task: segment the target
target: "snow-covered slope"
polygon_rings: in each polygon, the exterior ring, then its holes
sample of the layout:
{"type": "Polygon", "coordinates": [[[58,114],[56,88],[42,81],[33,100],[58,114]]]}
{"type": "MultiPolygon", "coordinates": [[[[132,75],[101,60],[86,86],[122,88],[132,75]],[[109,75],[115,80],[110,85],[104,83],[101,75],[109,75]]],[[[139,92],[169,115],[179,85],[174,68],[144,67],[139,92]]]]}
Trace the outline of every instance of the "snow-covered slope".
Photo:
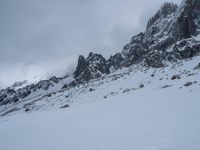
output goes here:
{"type": "Polygon", "coordinates": [[[161,90],[155,93],[155,91],[139,91],[135,93],[131,93],[110,98],[106,100],[79,106],[71,108],[40,113],[32,113],[28,115],[19,115],[8,119],[4,118],[0,123],[0,142],[2,150],[37,150],[53,150],[57,149],[62,150],[125,150],[131,150],[135,149],[140,150],[186,150],[190,149],[195,150],[199,150],[200,146],[199,142],[200,138],[199,132],[200,130],[200,122],[199,118],[200,108],[200,103],[197,97],[195,99],[189,91],[183,93],[177,89],[173,95],[171,93],[172,89],[165,91],[161,90]]]}
{"type": "Polygon", "coordinates": [[[143,63],[136,65],[132,66],[128,68],[123,68],[119,70],[108,75],[104,75],[103,77],[91,80],[88,82],[79,85],[75,87],[71,87],[62,89],[59,88],[52,91],[47,92],[34,95],[30,95],[28,98],[18,102],[5,105],[0,107],[0,116],[10,115],[18,113],[28,113],[41,110],[50,110],[53,108],[59,108],[77,105],[94,101],[100,101],[108,99],[106,98],[117,96],[122,94],[123,95],[127,93],[134,93],[138,91],[144,91],[152,90],[152,92],[156,92],[168,90],[177,90],[183,93],[188,92],[197,97],[196,93],[197,94],[200,89],[200,69],[193,69],[200,64],[200,55],[192,58],[178,61],[178,62],[164,64],[166,65],[166,67],[160,68],[153,68],[145,67],[143,63]]]}
{"type": "Polygon", "coordinates": [[[195,150],[199,150],[200,146],[199,142],[200,140],[200,121],[199,117],[200,113],[200,82],[199,69],[200,55],[193,59],[181,61],[175,64],[168,64],[168,67],[157,69],[145,68],[140,65],[122,69],[116,73],[104,77],[100,80],[93,80],[87,84],[67,90],[65,89],[57,93],[53,93],[41,99],[36,99],[26,106],[31,109],[25,113],[25,108],[23,108],[23,103],[13,105],[13,109],[20,110],[12,112],[8,115],[0,118],[0,143],[2,150],[36,150],[56,150],[54,149],[64,150],[68,149],[73,150],[130,150],[134,149],[141,150],[178,150],[176,149],[186,150],[190,149],[195,150]],[[45,111],[50,109],[52,111],[45,111]]]}

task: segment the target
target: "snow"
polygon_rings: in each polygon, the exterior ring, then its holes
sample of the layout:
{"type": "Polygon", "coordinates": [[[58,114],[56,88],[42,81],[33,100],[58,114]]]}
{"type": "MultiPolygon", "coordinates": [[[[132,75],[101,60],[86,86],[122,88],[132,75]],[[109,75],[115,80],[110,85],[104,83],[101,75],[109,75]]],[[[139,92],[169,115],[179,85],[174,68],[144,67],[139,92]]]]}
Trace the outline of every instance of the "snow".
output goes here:
{"type": "Polygon", "coordinates": [[[200,41],[200,34],[199,34],[195,37],[194,38],[195,40],[200,41]]]}
{"type": "MultiPolygon", "coordinates": [[[[56,150],[54,149],[63,150],[134,150],[178,150],[176,149],[186,150],[190,149],[195,150],[200,150],[200,121],[199,117],[200,113],[200,103],[199,99],[200,95],[200,83],[199,70],[192,70],[200,63],[200,55],[192,59],[184,60],[173,64],[169,63],[167,67],[158,69],[145,68],[140,65],[135,65],[129,68],[124,68],[102,78],[93,80],[86,84],[75,88],[62,90],[55,93],[50,97],[43,96],[38,99],[32,99],[13,105],[9,110],[15,108],[20,109],[0,118],[0,141],[1,149],[6,150],[56,150]],[[30,104],[31,111],[26,114],[24,110],[24,104],[30,104]],[[172,75],[180,75],[181,79],[171,80],[172,75]],[[60,107],[69,103],[69,108],[60,109],[60,107]],[[193,82],[191,86],[183,86],[187,82],[193,82]],[[140,88],[143,83],[144,87],[140,88]],[[162,88],[167,85],[167,88],[162,88]]],[[[2,114],[3,107],[0,109],[0,114],[2,114]]]]}
{"type": "Polygon", "coordinates": [[[130,150],[134,149],[141,150],[178,150],[176,149],[186,150],[190,149],[195,150],[199,150],[200,146],[199,142],[200,138],[199,132],[200,130],[200,122],[199,118],[200,108],[199,93],[192,94],[191,92],[183,92],[178,90],[172,95],[173,90],[168,90],[166,91],[160,90],[156,92],[148,89],[143,91],[141,90],[134,93],[131,93],[110,98],[105,101],[103,101],[75,106],[71,108],[60,110],[56,110],[47,112],[33,113],[26,115],[18,115],[2,119],[0,125],[0,142],[2,150],[28,150],[56,150],[54,149],[64,150],[68,149],[73,150],[130,150]]]}

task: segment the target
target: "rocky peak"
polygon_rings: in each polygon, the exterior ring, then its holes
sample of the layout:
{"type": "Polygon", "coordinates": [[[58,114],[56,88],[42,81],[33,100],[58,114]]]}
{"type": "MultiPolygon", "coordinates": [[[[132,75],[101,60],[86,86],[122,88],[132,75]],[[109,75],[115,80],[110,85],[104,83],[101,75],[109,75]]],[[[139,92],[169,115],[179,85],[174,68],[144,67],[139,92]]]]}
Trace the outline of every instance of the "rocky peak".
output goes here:
{"type": "Polygon", "coordinates": [[[85,59],[83,55],[79,56],[78,63],[78,64],[74,73],[74,78],[75,76],[76,81],[80,83],[80,82],[89,81],[90,79],[97,78],[101,76],[103,75],[101,74],[108,74],[110,72],[109,69],[109,68],[106,63],[106,60],[102,55],[98,54],[90,53],[88,57],[85,59]]]}
{"type": "Polygon", "coordinates": [[[85,72],[83,71],[87,68],[86,61],[84,57],[85,56],[80,55],[78,59],[78,63],[76,69],[74,73],[74,77],[76,78],[83,72],[85,72]]]}
{"type": "Polygon", "coordinates": [[[100,54],[95,54],[91,52],[90,52],[88,57],[86,58],[86,62],[89,64],[94,64],[92,63],[101,64],[106,62],[106,61],[104,57],[100,54]]]}

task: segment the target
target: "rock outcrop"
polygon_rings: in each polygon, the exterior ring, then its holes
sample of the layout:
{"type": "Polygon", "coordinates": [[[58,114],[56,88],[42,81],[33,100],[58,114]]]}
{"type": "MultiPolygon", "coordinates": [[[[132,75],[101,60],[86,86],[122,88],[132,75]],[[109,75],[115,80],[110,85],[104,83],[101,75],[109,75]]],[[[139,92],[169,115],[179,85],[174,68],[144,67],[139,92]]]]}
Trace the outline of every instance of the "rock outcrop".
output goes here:
{"type": "Polygon", "coordinates": [[[92,79],[101,77],[104,74],[109,74],[110,72],[108,65],[107,66],[106,60],[102,55],[98,54],[90,53],[88,57],[86,58],[85,59],[83,55],[79,56],[78,63],[78,64],[74,73],[75,82],[74,80],[73,83],[74,85],[74,82],[79,83],[87,82],[88,81],[92,79]]]}
{"type": "Polygon", "coordinates": [[[39,91],[46,91],[52,87],[59,82],[60,79],[56,77],[53,77],[48,80],[44,80],[40,81],[36,84],[27,85],[27,86],[20,88],[16,90],[13,88],[16,88],[12,86],[7,88],[0,91],[0,105],[3,105],[13,103],[18,101],[27,97],[33,93],[39,91]]]}

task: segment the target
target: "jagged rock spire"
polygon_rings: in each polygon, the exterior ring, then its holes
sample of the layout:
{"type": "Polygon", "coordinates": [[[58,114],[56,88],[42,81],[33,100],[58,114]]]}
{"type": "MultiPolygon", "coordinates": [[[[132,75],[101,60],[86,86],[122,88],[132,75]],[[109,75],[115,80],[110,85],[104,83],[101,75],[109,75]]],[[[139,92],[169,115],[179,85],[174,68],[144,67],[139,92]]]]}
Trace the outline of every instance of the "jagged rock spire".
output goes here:
{"type": "Polygon", "coordinates": [[[109,74],[110,72],[109,68],[106,63],[106,59],[101,55],[99,54],[95,54],[91,52],[87,58],[85,60],[84,56],[80,55],[78,60],[78,64],[74,73],[74,78],[75,78],[77,82],[81,83],[87,81],[89,81],[91,79],[100,77],[104,74],[109,74]]]}
{"type": "Polygon", "coordinates": [[[80,55],[78,59],[78,63],[76,69],[74,73],[74,77],[77,78],[87,67],[85,59],[83,55],[80,55]]]}

